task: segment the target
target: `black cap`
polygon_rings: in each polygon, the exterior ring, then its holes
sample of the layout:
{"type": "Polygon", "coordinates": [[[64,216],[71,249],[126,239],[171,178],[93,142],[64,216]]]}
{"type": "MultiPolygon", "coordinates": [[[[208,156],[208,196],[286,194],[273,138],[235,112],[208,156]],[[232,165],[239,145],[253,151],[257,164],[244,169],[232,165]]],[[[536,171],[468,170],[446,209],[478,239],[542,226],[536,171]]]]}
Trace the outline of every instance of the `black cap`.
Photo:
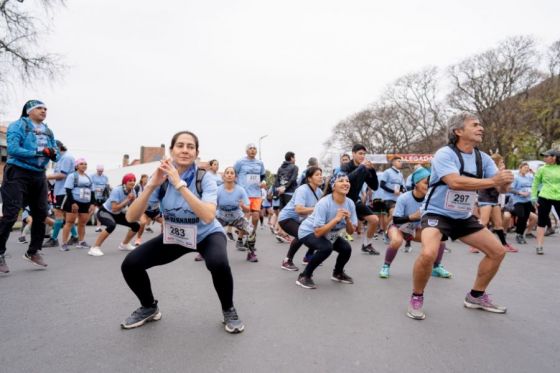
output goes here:
{"type": "Polygon", "coordinates": [[[558,157],[559,152],[553,149],[550,149],[546,151],[541,153],[540,155],[543,156],[556,156],[558,157]]]}

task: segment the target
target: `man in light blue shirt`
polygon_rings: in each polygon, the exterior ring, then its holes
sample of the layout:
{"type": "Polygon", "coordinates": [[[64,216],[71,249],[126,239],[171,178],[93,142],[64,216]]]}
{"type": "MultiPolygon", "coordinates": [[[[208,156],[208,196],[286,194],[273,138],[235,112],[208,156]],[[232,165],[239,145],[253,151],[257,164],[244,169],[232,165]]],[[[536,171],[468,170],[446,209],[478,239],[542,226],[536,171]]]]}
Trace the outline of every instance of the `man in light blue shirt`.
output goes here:
{"type": "Polygon", "coordinates": [[[256,159],[257,151],[256,145],[251,143],[246,146],[246,152],[247,156],[237,161],[234,166],[234,169],[237,176],[237,183],[245,189],[249,198],[250,204],[250,216],[253,227],[253,229],[247,241],[247,245],[254,247],[256,240],[256,230],[258,225],[262,200],[260,184],[265,179],[266,171],[263,162],[260,160],[256,159]]]}
{"type": "Polygon", "coordinates": [[[451,117],[448,124],[449,132],[449,145],[440,149],[435,153],[432,163],[430,186],[423,208],[422,221],[422,249],[414,265],[413,276],[413,290],[407,314],[410,318],[421,320],[425,318],[423,307],[423,293],[432,272],[432,268],[437,256],[441,241],[450,238],[454,240],[459,239],[463,242],[482,251],[485,255],[479,265],[477,274],[472,290],[465,296],[464,307],[498,313],[506,313],[505,307],[494,304],[485,292],[490,282],[498,270],[506,252],[499,240],[471,214],[476,200],[477,190],[495,187],[501,192],[506,192],[513,180],[513,174],[507,170],[499,171],[490,157],[475,147],[481,143],[484,130],[477,116],[470,113],[462,112],[451,117]]]}

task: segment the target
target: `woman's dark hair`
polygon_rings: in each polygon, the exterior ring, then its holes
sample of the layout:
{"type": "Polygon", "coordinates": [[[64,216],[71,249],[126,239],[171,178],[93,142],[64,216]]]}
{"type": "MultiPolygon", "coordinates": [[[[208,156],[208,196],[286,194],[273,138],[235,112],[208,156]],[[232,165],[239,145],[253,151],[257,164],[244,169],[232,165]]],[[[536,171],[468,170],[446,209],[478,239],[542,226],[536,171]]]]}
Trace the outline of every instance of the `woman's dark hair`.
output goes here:
{"type": "Polygon", "coordinates": [[[317,171],[321,171],[322,174],[322,170],[320,167],[316,166],[310,166],[312,167],[308,167],[305,172],[305,177],[303,183],[308,183],[308,179],[312,177],[317,171]]]}
{"type": "Polygon", "coordinates": [[[213,166],[214,164],[218,162],[216,159],[213,159],[209,161],[209,166],[213,166]]]}
{"type": "Polygon", "coordinates": [[[173,149],[178,138],[180,136],[184,134],[192,136],[195,142],[195,146],[197,153],[199,149],[199,141],[197,136],[193,133],[189,131],[180,131],[173,135],[171,142],[170,149],[173,149]]]}

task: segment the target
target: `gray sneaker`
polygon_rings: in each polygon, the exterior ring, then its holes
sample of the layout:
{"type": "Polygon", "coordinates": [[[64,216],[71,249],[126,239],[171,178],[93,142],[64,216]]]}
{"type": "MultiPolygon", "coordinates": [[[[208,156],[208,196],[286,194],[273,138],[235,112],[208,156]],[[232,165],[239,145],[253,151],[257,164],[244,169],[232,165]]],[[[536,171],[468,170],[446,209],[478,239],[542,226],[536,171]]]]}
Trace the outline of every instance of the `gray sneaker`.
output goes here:
{"type": "Polygon", "coordinates": [[[38,252],[34,254],[30,255],[26,252],[23,256],[23,260],[24,259],[35,265],[43,268],[48,267],[46,263],[38,252]]]}
{"type": "Polygon", "coordinates": [[[523,235],[519,234],[518,234],[516,236],[516,242],[519,244],[527,244],[527,242],[524,236],[523,238],[523,235]]]}
{"type": "Polygon", "coordinates": [[[544,251],[543,247],[537,247],[536,250],[536,254],[541,255],[545,254],[544,253],[544,251]]]}
{"type": "Polygon", "coordinates": [[[124,329],[130,329],[142,326],[147,322],[152,321],[157,321],[161,319],[162,315],[157,305],[157,301],[155,301],[154,306],[150,307],[140,307],[133,312],[126,320],[121,323],[121,327],[124,329]]]}
{"type": "Polygon", "coordinates": [[[9,271],[9,267],[8,267],[5,259],[5,255],[0,255],[0,273],[8,273],[9,271]]]}
{"type": "Polygon", "coordinates": [[[60,248],[60,251],[66,252],[64,251],[69,251],[69,249],[68,244],[62,244],[60,248]]]}
{"type": "Polygon", "coordinates": [[[79,242],[76,246],[76,248],[81,249],[90,249],[91,247],[86,241],[83,241],[79,242]]]}
{"type": "Polygon", "coordinates": [[[241,251],[246,251],[246,248],[242,240],[237,240],[235,245],[238,250],[241,251]]]}
{"type": "Polygon", "coordinates": [[[412,295],[409,303],[408,310],[406,314],[409,317],[416,320],[421,320],[425,319],[425,314],[423,311],[423,296],[418,296],[412,295]]]}
{"type": "Polygon", "coordinates": [[[475,298],[468,292],[464,301],[464,307],[472,309],[481,309],[489,312],[498,313],[502,313],[500,314],[506,313],[507,309],[506,307],[493,304],[488,294],[484,293],[481,297],[475,298]]]}
{"type": "Polygon", "coordinates": [[[223,320],[224,327],[227,332],[232,334],[239,333],[243,332],[245,326],[238,316],[235,308],[233,306],[228,310],[223,311],[224,321],[223,320]]]}
{"type": "Polygon", "coordinates": [[[44,248],[57,247],[59,246],[59,242],[58,239],[55,239],[51,238],[43,242],[42,247],[44,248]]]}

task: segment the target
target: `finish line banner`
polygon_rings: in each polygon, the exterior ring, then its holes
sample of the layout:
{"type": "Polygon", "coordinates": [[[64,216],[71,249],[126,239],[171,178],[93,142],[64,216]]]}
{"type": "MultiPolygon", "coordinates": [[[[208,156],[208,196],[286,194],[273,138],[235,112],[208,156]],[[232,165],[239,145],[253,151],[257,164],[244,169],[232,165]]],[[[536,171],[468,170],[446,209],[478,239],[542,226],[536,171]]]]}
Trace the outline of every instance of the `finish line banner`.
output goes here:
{"type": "Polygon", "coordinates": [[[375,164],[384,164],[389,163],[389,161],[396,157],[400,157],[404,163],[417,164],[431,163],[433,158],[433,154],[367,154],[365,158],[375,164]]]}

